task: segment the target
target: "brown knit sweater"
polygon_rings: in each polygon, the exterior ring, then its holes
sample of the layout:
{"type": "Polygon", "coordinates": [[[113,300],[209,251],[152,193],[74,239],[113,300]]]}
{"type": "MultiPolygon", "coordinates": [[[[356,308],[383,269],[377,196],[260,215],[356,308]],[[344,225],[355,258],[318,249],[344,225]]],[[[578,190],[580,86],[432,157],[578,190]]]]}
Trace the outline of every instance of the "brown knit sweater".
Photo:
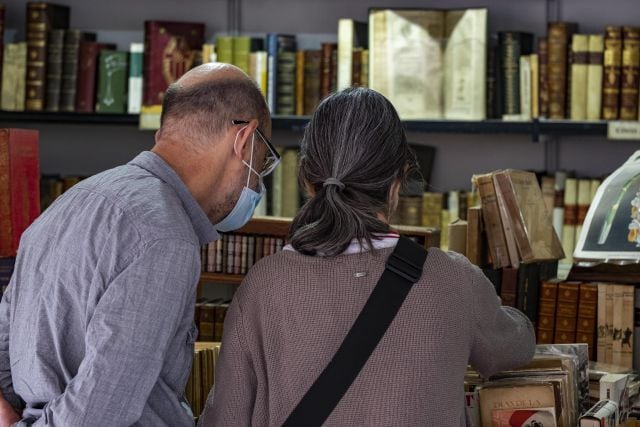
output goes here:
{"type": "MultiPolygon", "coordinates": [[[[383,249],[372,252],[328,258],[305,256],[295,252],[285,251],[260,261],[250,272],[234,297],[225,322],[222,350],[215,374],[215,385],[199,422],[204,426],[280,426],[334,355],[365,303],[383,271],[386,259],[393,249],[383,249]],[[355,277],[364,271],[364,277],[355,277]]],[[[467,364],[473,365],[485,376],[526,363],[533,357],[535,343],[534,331],[528,319],[517,310],[501,306],[492,285],[478,268],[472,265],[462,256],[431,248],[421,278],[414,286],[384,337],[350,388],[326,422],[325,426],[465,426],[463,380],[467,364]]]]}

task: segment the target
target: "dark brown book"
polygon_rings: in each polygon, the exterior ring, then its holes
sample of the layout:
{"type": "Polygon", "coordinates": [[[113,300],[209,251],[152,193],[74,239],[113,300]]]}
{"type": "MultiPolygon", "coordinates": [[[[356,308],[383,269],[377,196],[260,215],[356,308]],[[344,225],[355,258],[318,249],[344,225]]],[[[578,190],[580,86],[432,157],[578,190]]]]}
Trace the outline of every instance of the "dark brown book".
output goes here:
{"type": "Polygon", "coordinates": [[[613,26],[607,26],[605,30],[605,44],[603,74],[602,113],[603,120],[617,120],[619,117],[619,103],[622,57],[622,31],[621,27],[613,26]]]}
{"type": "Polygon", "coordinates": [[[538,308],[537,339],[537,344],[550,344],[554,342],[554,336],[557,296],[559,280],[550,280],[542,283],[540,290],[540,298],[538,308]]]}
{"type": "Polygon", "coordinates": [[[334,57],[337,50],[337,44],[333,43],[322,43],[321,70],[320,99],[323,99],[328,96],[331,92],[334,79],[334,70],[335,66],[334,61],[334,57]]]}
{"type": "Polygon", "coordinates": [[[491,261],[494,268],[506,267],[511,265],[509,254],[503,228],[496,192],[493,181],[492,174],[487,174],[473,176],[475,180],[481,200],[484,229],[486,233],[491,261]]]}
{"type": "Polygon", "coordinates": [[[47,74],[47,44],[49,31],[57,29],[67,29],[69,25],[69,17],[70,11],[69,7],[43,2],[28,2],[26,11],[27,57],[26,96],[25,108],[29,111],[43,111],[45,106],[47,74]]]}
{"type": "Polygon", "coordinates": [[[623,43],[622,46],[622,58],[620,98],[620,120],[638,120],[638,107],[640,63],[640,28],[636,27],[628,27],[624,26],[622,30],[623,43]]]}
{"type": "Polygon", "coordinates": [[[516,307],[517,300],[518,274],[518,268],[506,267],[502,269],[501,291],[500,295],[504,306],[516,307]]]}
{"type": "Polygon", "coordinates": [[[216,305],[215,310],[214,335],[214,341],[218,342],[222,341],[223,334],[223,330],[224,322],[229,305],[228,303],[223,303],[216,305]]]}
{"type": "Polygon", "coordinates": [[[529,33],[508,31],[499,33],[500,58],[500,62],[502,102],[502,111],[504,115],[518,115],[521,113],[520,62],[521,55],[522,56],[531,54],[533,47],[533,34],[529,33]]]}
{"type": "Polygon", "coordinates": [[[336,92],[337,88],[338,63],[338,57],[337,46],[336,44],[336,49],[332,51],[331,66],[332,66],[331,73],[331,81],[330,92],[332,93],[336,92]]]}
{"type": "Polygon", "coordinates": [[[567,117],[567,102],[568,72],[569,68],[568,64],[569,42],[574,34],[577,30],[577,24],[565,22],[550,22],[548,28],[548,59],[547,72],[549,107],[549,119],[563,119],[567,117]]]}
{"type": "Polygon", "coordinates": [[[75,111],[87,113],[94,112],[98,72],[98,63],[99,53],[103,50],[115,50],[117,46],[110,44],[98,43],[94,41],[81,41],[79,47],[79,59],[77,81],[76,106],[75,111]]]}
{"type": "Polygon", "coordinates": [[[242,240],[243,236],[239,235],[234,235],[234,246],[233,269],[233,274],[241,274],[242,264],[242,240]]]}
{"type": "Polygon", "coordinates": [[[558,291],[556,316],[555,331],[555,339],[556,343],[573,343],[575,340],[576,326],[577,322],[576,319],[578,310],[579,288],[579,282],[564,282],[559,284],[558,291]]]}
{"type": "Polygon", "coordinates": [[[255,250],[254,255],[255,259],[254,263],[259,261],[263,256],[264,242],[264,237],[262,236],[256,236],[255,241],[255,250]]]}
{"type": "Polygon", "coordinates": [[[481,267],[485,265],[486,254],[485,251],[485,244],[486,236],[484,236],[481,207],[470,207],[467,212],[467,228],[466,255],[471,263],[481,267]]]}
{"type": "Polygon", "coordinates": [[[596,332],[597,314],[598,292],[598,288],[597,284],[591,283],[581,283],[579,291],[578,317],[576,329],[576,343],[587,343],[589,350],[589,360],[595,360],[595,346],[596,332]]]}
{"type": "Polygon", "coordinates": [[[47,69],[45,108],[46,111],[55,112],[59,111],[60,98],[62,78],[64,40],[65,30],[59,29],[55,29],[48,32],[47,49],[47,69]]]}
{"type": "Polygon", "coordinates": [[[296,54],[296,67],[295,90],[295,114],[299,116],[304,115],[304,81],[305,67],[304,63],[305,59],[305,51],[297,51],[296,54]]]}
{"type": "Polygon", "coordinates": [[[205,303],[200,306],[199,321],[199,341],[214,341],[215,313],[216,307],[214,303],[205,303]]]}
{"type": "Polygon", "coordinates": [[[305,52],[304,67],[304,115],[311,115],[314,111],[320,100],[320,76],[321,72],[320,65],[322,52],[319,50],[310,50],[305,52]]]}
{"type": "Polygon", "coordinates": [[[145,43],[143,89],[143,105],[160,105],[168,86],[193,67],[196,59],[196,52],[201,50],[204,40],[205,23],[193,23],[158,21],[145,21],[145,43]]]}
{"type": "Polygon", "coordinates": [[[486,104],[487,118],[492,119],[501,119],[502,117],[501,105],[500,80],[500,53],[497,38],[493,36],[490,39],[487,51],[487,66],[486,89],[486,104]]]}
{"type": "Polygon", "coordinates": [[[362,77],[362,64],[363,48],[354,48],[352,55],[352,74],[351,79],[353,87],[357,87],[361,85],[362,77]]]}
{"type": "Polygon", "coordinates": [[[96,37],[96,33],[88,33],[77,30],[67,30],[65,34],[63,53],[62,79],[60,97],[59,110],[65,112],[71,112],[75,111],[76,105],[76,97],[78,82],[79,60],[79,50],[81,41],[95,41],[96,37]]]}
{"type": "Polygon", "coordinates": [[[545,38],[540,38],[538,42],[539,70],[539,111],[540,117],[547,118],[548,116],[549,103],[548,82],[548,40],[545,38]]]}
{"type": "Polygon", "coordinates": [[[296,53],[292,51],[287,51],[283,52],[279,52],[277,56],[277,74],[276,105],[276,112],[280,115],[295,115],[295,109],[296,65],[296,53]]]}

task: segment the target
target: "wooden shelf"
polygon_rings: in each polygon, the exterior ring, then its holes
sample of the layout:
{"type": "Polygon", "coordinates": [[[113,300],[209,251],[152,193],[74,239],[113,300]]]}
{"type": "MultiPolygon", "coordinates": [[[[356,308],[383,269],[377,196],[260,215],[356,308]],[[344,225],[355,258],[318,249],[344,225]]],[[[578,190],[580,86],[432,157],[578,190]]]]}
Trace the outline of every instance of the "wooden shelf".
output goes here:
{"type": "Polygon", "coordinates": [[[210,282],[217,283],[240,284],[244,278],[244,275],[225,274],[221,273],[216,273],[202,272],[200,279],[200,283],[208,283],[210,282]]]}
{"type": "MultiPolygon", "coordinates": [[[[503,121],[499,120],[467,121],[447,120],[408,120],[403,122],[407,131],[429,133],[466,134],[511,134],[532,135],[535,141],[539,135],[563,135],[596,136],[607,137],[607,121],[581,122],[565,120],[503,121]]],[[[115,125],[138,126],[140,116],[133,114],[64,113],[48,112],[20,112],[0,111],[0,123],[48,123],[88,125],[115,125]]],[[[302,132],[309,121],[309,117],[303,116],[273,116],[272,123],[274,129],[302,132]]]]}

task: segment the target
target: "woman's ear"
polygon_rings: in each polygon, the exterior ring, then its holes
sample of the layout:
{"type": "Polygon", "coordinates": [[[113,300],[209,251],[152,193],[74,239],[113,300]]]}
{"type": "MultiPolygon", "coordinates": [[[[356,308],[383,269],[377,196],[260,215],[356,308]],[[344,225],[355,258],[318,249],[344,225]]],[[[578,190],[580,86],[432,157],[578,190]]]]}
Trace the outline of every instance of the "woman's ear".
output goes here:
{"type": "Polygon", "coordinates": [[[390,188],[389,201],[389,210],[390,216],[395,212],[398,206],[399,200],[399,195],[401,187],[401,182],[399,178],[395,179],[390,188]]]}
{"type": "Polygon", "coordinates": [[[314,188],[307,180],[303,179],[303,183],[305,191],[310,197],[315,197],[316,193],[315,189],[314,188]]]}

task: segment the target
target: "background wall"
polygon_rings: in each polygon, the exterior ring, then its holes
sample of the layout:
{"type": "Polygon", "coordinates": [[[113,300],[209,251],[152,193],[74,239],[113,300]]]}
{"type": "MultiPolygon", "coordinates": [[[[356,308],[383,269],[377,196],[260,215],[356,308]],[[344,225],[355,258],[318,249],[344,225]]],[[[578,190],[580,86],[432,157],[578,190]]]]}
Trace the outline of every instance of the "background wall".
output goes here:
{"type": "MultiPolygon", "coordinates": [[[[522,30],[545,35],[547,16],[579,22],[581,32],[602,32],[606,24],[640,25],[640,7],[635,0],[612,0],[605,3],[594,0],[545,1],[541,0],[502,0],[482,1],[466,0],[430,1],[418,0],[375,2],[369,0],[243,0],[241,4],[242,30],[248,33],[264,33],[270,31],[319,34],[334,40],[338,18],[347,17],[365,20],[369,6],[444,8],[489,6],[490,33],[502,30],[522,30]]],[[[574,170],[580,175],[600,175],[610,172],[640,147],[640,143],[611,141],[598,137],[565,137],[554,143],[533,143],[528,135],[449,135],[410,133],[409,141],[436,146],[437,152],[431,187],[442,191],[468,187],[471,174],[509,167],[542,170],[549,155],[556,159],[558,168],[574,170]]],[[[143,20],[151,19],[203,21],[207,24],[207,38],[212,40],[215,34],[227,31],[227,2],[220,0],[115,0],[106,1],[56,0],[72,7],[70,26],[99,32],[99,40],[119,43],[119,49],[127,49],[130,41],[143,41],[143,20]]],[[[153,143],[153,132],[137,130],[135,126],[33,124],[19,126],[39,129],[41,133],[41,167],[43,173],[57,173],[65,175],[89,175],[126,162],[142,150],[149,149],[153,143]]],[[[26,1],[5,0],[7,11],[7,38],[23,39],[26,1]]],[[[275,130],[273,137],[275,145],[293,146],[298,143],[302,133],[275,130]]],[[[3,122],[0,126],[16,126],[16,124],[3,122]]]]}

